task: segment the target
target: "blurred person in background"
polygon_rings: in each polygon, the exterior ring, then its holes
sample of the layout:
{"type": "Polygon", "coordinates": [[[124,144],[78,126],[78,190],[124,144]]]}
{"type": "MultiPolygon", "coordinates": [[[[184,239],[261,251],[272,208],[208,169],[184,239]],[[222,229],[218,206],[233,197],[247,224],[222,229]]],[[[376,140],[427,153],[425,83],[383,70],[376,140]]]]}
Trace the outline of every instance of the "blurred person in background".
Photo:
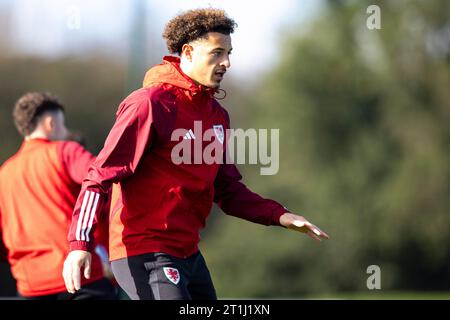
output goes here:
{"type": "Polygon", "coordinates": [[[56,98],[48,94],[32,92],[24,95],[16,102],[13,113],[14,122],[24,140],[18,152],[6,161],[0,168],[0,237],[3,241],[3,258],[7,259],[10,265],[12,274],[15,279],[19,295],[26,299],[41,300],[53,300],[116,299],[117,290],[108,278],[107,253],[104,244],[108,242],[108,221],[101,222],[96,232],[98,239],[97,252],[101,253],[102,260],[98,254],[93,257],[91,278],[82,280],[81,290],[73,294],[66,292],[62,274],[64,258],[70,252],[67,238],[72,212],[82,181],[95,157],[76,141],[72,141],[72,134],[66,129],[64,108],[56,98]]]}
{"type": "MultiPolygon", "coordinates": [[[[329,238],[327,234],[301,216],[290,213],[285,207],[273,200],[265,199],[251,191],[240,181],[242,177],[234,164],[226,163],[175,164],[171,154],[180,139],[172,140],[174,130],[182,130],[186,140],[201,139],[207,130],[215,130],[214,142],[220,151],[219,158],[225,157],[224,133],[230,126],[229,114],[214,97],[230,64],[229,56],[232,50],[230,34],[234,31],[235,22],[222,11],[210,8],[193,10],[180,14],[167,24],[164,34],[169,51],[181,57],[164,56],[163,63],[152,68],[146,74],[143,88],[131,93],[119,106],[114,124],[97,159],[90,167],[75,207],[69,237],[71,251],[65,261],[64,276],[68,292],[76,293],[79,289],[81,273],[88,278],[92,272],[92,255],[95,245],[94,231],[98,222],[103,220],[101,208],[105,202],[112,198],[110,237],[110,252],[115,278],[131,299],[218,299],[208,268],[198,247],[200,230],[204,227],[213,203],[217,203],[225,213],[263,225],[275,225],[302,232],[318,241],[329,238]],[[195,133],[194,121],[201,121],[203,132],[195,133]],[[113,193],[108,192],[114,182],[113,193]]],[[[202,155],[208,144],[200,142],[202,155]]]]}

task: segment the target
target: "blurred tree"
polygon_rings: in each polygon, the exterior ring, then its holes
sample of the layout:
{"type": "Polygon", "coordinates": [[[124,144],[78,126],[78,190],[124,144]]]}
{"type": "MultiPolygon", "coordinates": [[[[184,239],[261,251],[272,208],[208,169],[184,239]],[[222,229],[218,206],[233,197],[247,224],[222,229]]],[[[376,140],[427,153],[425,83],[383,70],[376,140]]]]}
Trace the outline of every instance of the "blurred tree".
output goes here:
{"type": "Polygon", "coordinates": [[[375,1],[381,9],[381,30],[369,30],[366,26],[366,9],[373,1],[329,1],[325,11],[306,29],[290,29],[281,37],[283,53],[261,86],[248,93],[250,98],[232,108],[241,105],[247,115],[245,127],[280,127],[280,173],[273,177],[258,176],[257,170],[245,168],[247,180],[254,190],[284,202],[291,210],[302,213],[329,233],[333,239],[318,246],[305,237],[282,230],[267,231],[264,227],[225,220],[204,245],[219,295],[245,297],[295,296],[342,291],[366,290],[366,267],[374,263],[381,267],[383,289],[400,290],[450,290],[450,282],[450,107],[450,25],[448,0],[437,1],[375,1]]]}
{"type": "Polygon", "coordinates": [[[86,137],[87,147],[96,154],[100,149],[113,122],[115,113],[120,102],[128,93],[124,92],[125,86],[126,70],[122,63],[110,57],[99,56],[79,57],[68,57],[55,60],[45,60],[38,58],[15,56],[0,57],[0,118],[0,125],[4,134],[0,135],[0,164],[16,151],[20,145],[22,139],[15,128],[12,117],[12,109],[17,99],[27,91],[48,91],[58,96],[66,108],[66,120],[69,128],[81,133],[86,137]]]}

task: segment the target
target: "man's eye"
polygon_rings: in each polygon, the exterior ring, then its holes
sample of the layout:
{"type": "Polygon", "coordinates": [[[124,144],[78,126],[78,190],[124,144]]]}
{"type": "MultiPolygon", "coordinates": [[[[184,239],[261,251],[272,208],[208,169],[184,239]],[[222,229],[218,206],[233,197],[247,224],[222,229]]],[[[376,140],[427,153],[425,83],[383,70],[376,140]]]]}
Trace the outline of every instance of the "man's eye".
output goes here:
{"type": "Polygon", "coordinates": [[[221,52],[213,52],[212,54],[217,57],[218,56],[220,56],[221,52]]]}

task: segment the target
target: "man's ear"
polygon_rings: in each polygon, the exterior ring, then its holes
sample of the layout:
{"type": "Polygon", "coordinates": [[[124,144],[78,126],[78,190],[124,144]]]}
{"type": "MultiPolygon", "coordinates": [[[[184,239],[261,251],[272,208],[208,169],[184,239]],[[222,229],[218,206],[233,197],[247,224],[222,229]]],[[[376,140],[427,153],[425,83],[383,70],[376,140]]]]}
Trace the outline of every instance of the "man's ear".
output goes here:
{"type": "Polygon", "coordinates": [[[191,45],[187,44],[184,44],[182,47],[181,55],[185,57],[187,60],[191,62],[192,60],[192,52],[194,49],[191,45]]]}
{"type": "Polygon", "coordinates": [[[55,126],[55,121],[53,117],[50,113],[47,113],[42,116],[41,122],[41,126],[44,131],[46,135],[50,135],[53,131],[55,126]]]}

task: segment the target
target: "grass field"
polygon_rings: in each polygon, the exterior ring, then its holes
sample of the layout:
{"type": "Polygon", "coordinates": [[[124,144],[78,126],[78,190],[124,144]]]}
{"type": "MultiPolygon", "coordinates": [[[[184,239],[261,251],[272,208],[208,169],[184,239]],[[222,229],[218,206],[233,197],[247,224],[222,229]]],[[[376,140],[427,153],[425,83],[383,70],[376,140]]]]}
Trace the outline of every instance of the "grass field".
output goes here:
{"type": "Polygon", "coordinates": [[[361,292],[344,293],[325,295],[321,295],[308,297],[307,299],[318,299],[359,300],[450,300],[450,292],[423,292],[417,291],[411,292],[393,291],[373,290],[375,291],[361,292]]]}

